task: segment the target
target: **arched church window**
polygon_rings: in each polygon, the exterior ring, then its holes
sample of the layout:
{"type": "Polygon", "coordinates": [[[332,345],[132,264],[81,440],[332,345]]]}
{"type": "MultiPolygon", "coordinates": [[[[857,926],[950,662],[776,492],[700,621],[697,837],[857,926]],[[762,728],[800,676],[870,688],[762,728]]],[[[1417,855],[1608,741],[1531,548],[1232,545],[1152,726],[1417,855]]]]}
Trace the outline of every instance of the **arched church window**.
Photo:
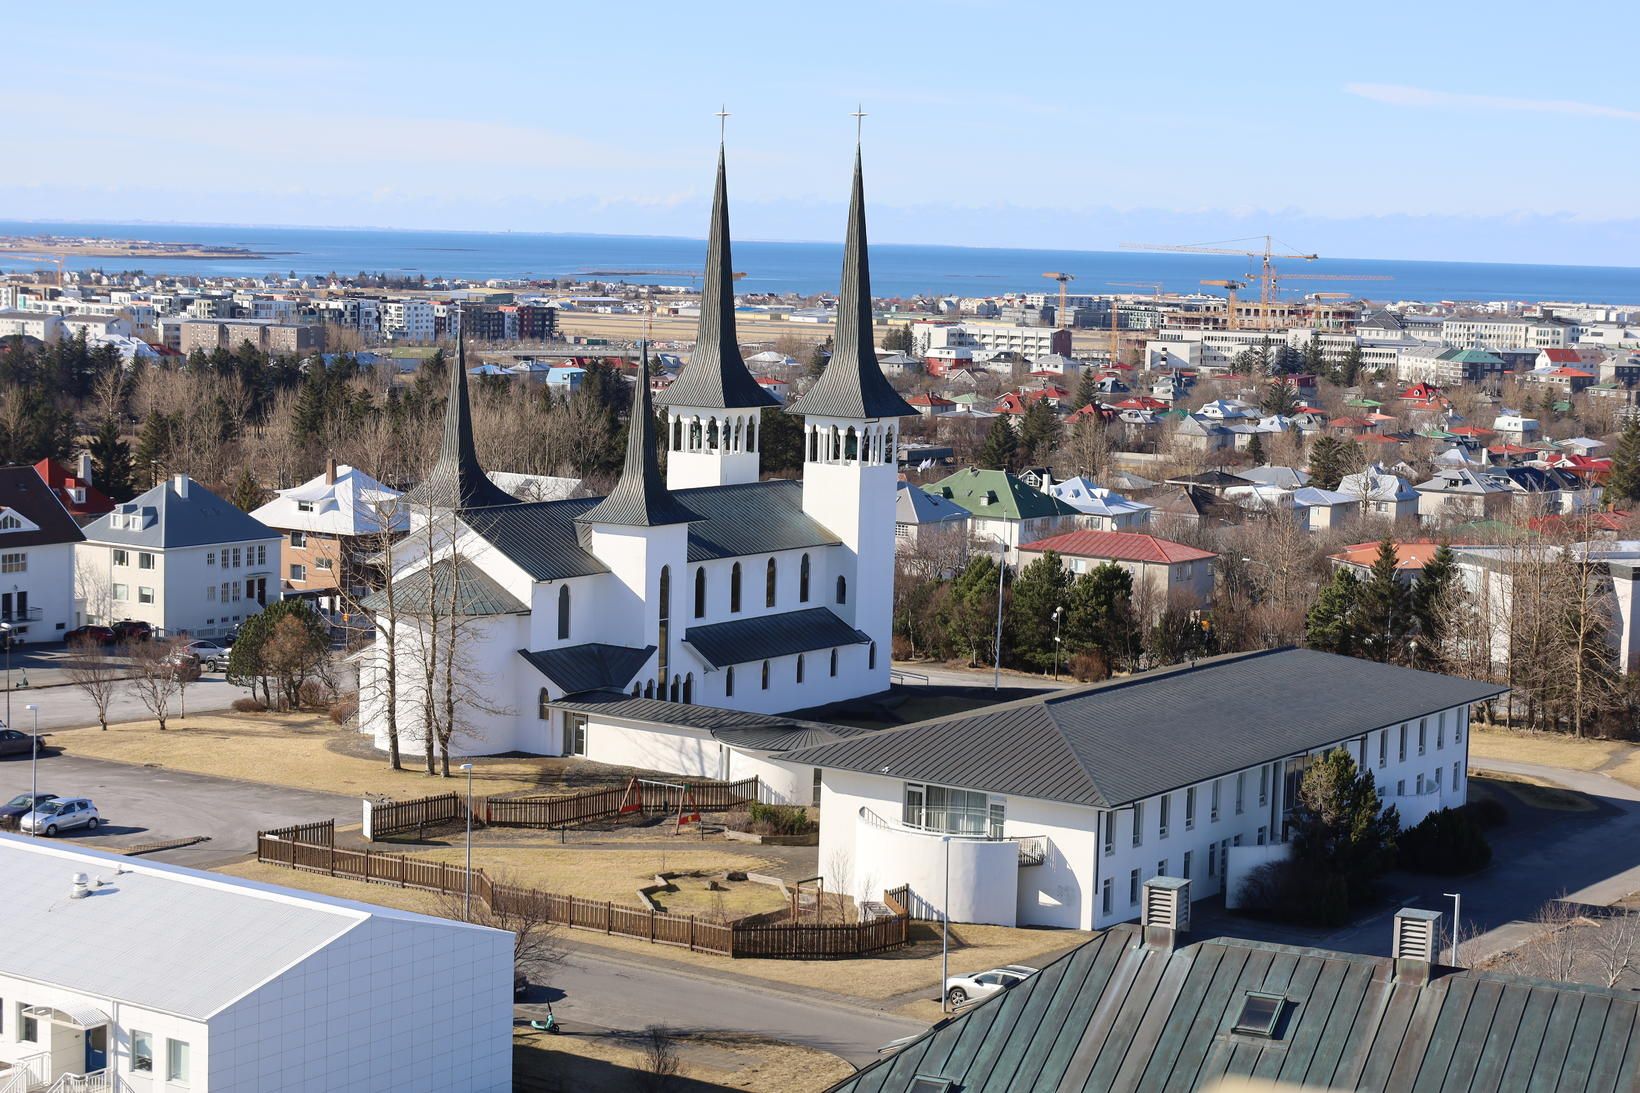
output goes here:
{"type": "Polygon", "coordinates": [[[705,570],[703,566],[697,568],[695,572],[694,591],[694,618],[704,618],[706,607],[706,597],[707,587],[705,570]]]}
{"type": "Polygon", "coordinates": [[[725,669],[725,693],[726,697],[733,697],[734,693],[735,675],[733,666],[731,666],[725,669]]]}
{"type": "Polygon", "coordinates": [[[719,425],[716,418],[711,418],[708,424],[706,434],[707,446],[708,450],[715,452],[719,447],[719,425]]]}
{"type": "Polygon", "coordinates": [[[551,719],[551,711],[549,705],[549,693],[547,688],[541,688],[539,692],[538,701],[538,718],[545,721],[551,719]]]}
{"type": "Polygon", "coordinates": [[[772,608],[776,607],[777,589],[777,562],[772,556],[767,562],[766,571],[766,608],[772,608]]]}
{"type": "Polygon", "coordinates": [[[757,418],[753,418],[747,422],[746,429],[746,441],[745,450],[749,452],[756,451],[757,418]]]}
{"type": "Polygon", "coordinates": [[[795,682],[801,685],[804,681],[804,677],[805,663],[803,654],[799,654],[796,659],[795,674],[795,682]]]}
{"type": "Polygon", "coordinates": [[[877,645],[874,641],[868,645],[868,670],[875,670],[877,645]]]}
{"type": "Polygon", "coordinates": [[[854,427],[850,426],[845,434],[843,456],[844,461],[852,461],[859,458],[859,440],[854,427]]]}
{"type": "Polygon", "coordinates": [[[692,672],[686,674],[683,684],[682,699],[683,703],[688,704],[692,704],[693,700],[693,678],[692,672]]]}
{"type": "Polygon", "coordinates": [[[804,553],[800,561],[799,586],[799,602],[804,603],[809,602],[810,590],[810,575],[811,567],[809,554],[804,553]]]}
{"type": "Polygon", "coordinates": [[[741,565],[737,561],[731,568],[730,607],[731,613],[738,613],[741,609],[741,565]]]}
{"type": "Polygon", "coordinates": [[[829,673],[831,677],[836,677],[838,673],[838,665],[839,657],[837,649],[830,650],[829,665],[829,673]]]}
{"type": "Polygon", "coordinates": [[[560,586],[557,607],[557,638],[561,641],[570,639],[571,629],[571,596],[568,584],[560,586]]]}
{"type": "Polygon", "coordinates": [[[681,689],[681,681],[679,676],[673,675],[670,688],[670,700],[675,703],[679,701],[681,689]]]}
{"type": "Polygon", "coordinates": [[[836,604],[846,604],[847,600],[847,585],[846,578],[842,575],[838,575],[836,583],[836,604]]]}
{"type": "Polygon", "coordinates": [[[761,689],[766,690],[769,688],[770,673],[770,662],[766,660],[762,662],[761,673],[761,689]]]}

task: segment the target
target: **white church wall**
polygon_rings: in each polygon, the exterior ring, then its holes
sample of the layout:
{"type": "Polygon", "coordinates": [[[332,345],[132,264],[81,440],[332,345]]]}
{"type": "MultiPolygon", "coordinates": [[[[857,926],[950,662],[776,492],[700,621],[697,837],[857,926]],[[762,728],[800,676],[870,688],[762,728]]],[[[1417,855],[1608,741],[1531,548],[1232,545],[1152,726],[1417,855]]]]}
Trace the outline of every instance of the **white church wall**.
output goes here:
{"type": "Polygon", "coordinates": [[[811,766],[786,762],[768,753],[752,752],[730,747],[729,752],[729,781],[738,781],[755,776],[760,779],[760,800],[767,804],[788,805],[808,807],[814,803],[813,782],[814,770],[811,766]]]}
{"type": "MultiPolygon", "coordinates": [[[[521,707],[515,690],[519,676],[514,664],[527,624],[523,616],[505,615],[465,620],[458,638],[462,650],[457,670],[462,677],[459,718],[464,727],[451,742],[451,756],[492,754],[526,749],[525,743],[538,743],[521,735],[520,727],[529,725],[531,710],[521,707]]],[[[401,753],[409,757],[421,754],[423,746],[425,667],[428,646],[417,623],[401,618],[397,643],[397,718],[401,753]]],[[[373,653],[361,663],[360,728],[372,735],[379,750],[388,749],[385,709],[385,630],[379,629],[373,653]]],[[[442,701],[438,681],[434,684],[434,702],[442,701]]],[[[438,644],[442,661],[443,638],[438,644]]]]}

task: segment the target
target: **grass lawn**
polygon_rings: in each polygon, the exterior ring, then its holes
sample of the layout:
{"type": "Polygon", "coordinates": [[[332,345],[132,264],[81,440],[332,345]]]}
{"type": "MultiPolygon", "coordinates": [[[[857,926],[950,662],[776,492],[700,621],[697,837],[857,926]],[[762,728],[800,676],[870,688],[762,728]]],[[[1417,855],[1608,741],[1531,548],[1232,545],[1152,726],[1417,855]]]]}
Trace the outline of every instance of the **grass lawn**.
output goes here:
{"type": "Polygon", "coordinates": [[[1547,765],[1582,771],[1597,771],[1634,786],[1640,786],[1640,747],[1628,741],[1580,739],[1566,735],[1485,728],[1471,732],[1470,749],[1475,767],[1485,767],[1484,759],[1490,758],[1547,765]]]}
{"type": "MultiPolygon", "coordinates": [[[[103,732],[94,728],[54,732],[51,742],[68,754],[355,796],[375,794],[404,799],[449,791],[465,785],[459,777],[444,780],[413,769],[394,772],[350,726],[336,726],[325,715],[313,713],[263,714],[211,713],[170,720],[164,733],[153,720],[118,724],[103,732]]],[[[480,758],[475,760],[474,793],[491,794],[537,789],[549,792],[573,792],[577,782],[586,782],[588,766],[582,761],[544,758],[480,758]]],[[[604,768],[593,781],[600,785],[611,782],[610,768],[604,768]]],[[[403,761],[412,768],[423,757],[407,755],[403,761]]]]}
{"type": "MultiPolygon", "coordinates": [[[[831,961],[738,960],[589,931],[567,931],[565,941],[589,948],[609,948],[633,956],[695,966],[708,973],[733,975],[870,1000],[882,1000],[917,991],[926,991],[930,999],[937,995],[942,975],[939,927],[928,923],[913,923],[913,942],[904,949],[872,957],[831,961]]],[[[951,972],[977,971],[1014,962],[1041,968],[1046,959],[1094,937],[1090,932],[963,925],[952,928],[951,972]]],[[[440,897],[430,893],[319,875],[253,861],[221,867],[219,872],[286,887],[431,914],[439,913],[440,897]]]]}
{"type": "MultiPolygon", "coordinates": [[[[853,1073],[853,1067],[839,1057],[812,1048],[739,1036],[698,1034],[678,1039],[679,1076],[667,1087],[675,1093],[706,1093],[718,1090],[780,1090],[792,1093],[818,1093],[853,1073]]],[[[624,1093],[644,1086],[646,1078],[643,1049],[636,1035],[569,1028],[563,1034],[551,1035],[524,1028],[514,1030],[514,1075],[521,1089],[552,1088],[599,1093],[624,1093]]]]}
{"type": "Polygon", "coordinates": [[[1597,806],[1586,795],[1565,789],[1528,776],[1488,771],[1475,773],[1470,780],[1471,793],[1492,794],[1506,794],[1530,807],[1557,811],[1580,812],[1595,811],[1597,806]]]}
{"type": "MultiPolygon", "coordinates": [[[[699,848],[678,850],[533,847],[491,847],[474,845],[474,863],[496,879],[553,892],[640,906],[637,889],[651,885],[655,874],[662,871],[697,871],[712,873],[734,870],[775,873],[782,867],[780,861],[745,853],[699,848]]],[[[705,878],[681,881],[683,887],[702,891],[685,896],[662,893],[658,898],[667,909],[683,913],[709,914],[714,908],[711,893],[705,892],[705,878]]],[[[451,842],[416,854],[456,864],[464,863],[465,847],[451,842]]],[[[759,885],[735,885],[736,889],[751,887],[768,894],[755,910],[772,910],[782,905],[778,888],[759,885]]],[[[731,892],[724,897],[742,900],[751,898],[731,892]]]]}

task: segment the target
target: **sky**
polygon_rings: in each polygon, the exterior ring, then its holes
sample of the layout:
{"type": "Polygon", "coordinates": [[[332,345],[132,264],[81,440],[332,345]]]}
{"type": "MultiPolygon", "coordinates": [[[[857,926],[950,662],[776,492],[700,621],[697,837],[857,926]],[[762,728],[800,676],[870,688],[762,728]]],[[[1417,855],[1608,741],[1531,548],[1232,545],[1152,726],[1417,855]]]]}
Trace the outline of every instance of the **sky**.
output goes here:
{"type": "Polygon", "coordinates": [[[435,5],[407,2],[230,6],[173,2],[111,26],[112,3],[9,5],[0,18],[9,40],[41,48],[10,50],[0,76],[8,155],[0,172],[0,218],[703,236],[723,105],[736,237],[830,241],[840,236],[859,103],[874,242],[1110,250],[1124,242],[1201,243],[1271,233],[1290,248],[1330,256],[1633,266],[1640,249],[1640,80],[1600,43],[1626,37],[1630,9],[1601,0],[1563,20],[1542,5],[1450,3],[1347,5],[872,3],[684,3],[435,5]]]}

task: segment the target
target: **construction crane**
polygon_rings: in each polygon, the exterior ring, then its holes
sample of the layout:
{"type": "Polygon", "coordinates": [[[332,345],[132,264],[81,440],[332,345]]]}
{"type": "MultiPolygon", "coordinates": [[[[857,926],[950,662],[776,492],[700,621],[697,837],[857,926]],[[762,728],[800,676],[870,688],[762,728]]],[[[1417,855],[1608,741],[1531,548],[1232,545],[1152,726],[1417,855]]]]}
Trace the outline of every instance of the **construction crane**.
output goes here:
{"type": "Polygon", "coordinates": [[[1061,272],[1045,272],[1041,276],[1057,281],[1059,286],[1059,302],[1056,314],[1056,323],[1060,329],[1070,330],[1070,324],[1066,321],[1067,311],[1067,295],[1068,283],[1075,279],[1074,275],[1061,272]]]}
{"type": "Polygon", "coordinates": [[[1239,329],[1239,319],[1237,307],[1237,292],[1247,286],[1247,281],[1224,279],[1211,279],[1199,281],[1204,286],[1219,287],[1225,289],[1227,294],[1227,329],[1232,330],[1239,329]]]}
{"type": "Polygon", "coordinates": [[[1348,300],[1352,298],[1352,294],[1343,292],[1315,292],[1306,294],[1305,299],[1314,302],[1307,308],[1313,320],[1317,318],[1320,309],[1326,306],[1324,300],[1348,300]]]}
{"type": "MultiPolygon", "coordinates": [[[[1109,354],[1111,366],[1115,366],[1119,359],[1119,311],[1116,301],[1113,297],[1110,309],[1110,341],[1109,354]]],[[[1151,288],[1153,301],[1159,308],[1162,283],[1153,282],[1106,282],[1109,287],[1120,287],[1151,288]]]]}
{"type": "MultiPolygon", "coordinates": [[[[1260,283],[1260,327],[1268,330],[1270,326],[1270,306],[1275,293],[1276,273],[1274,260],[1316,261],[1320,256],[1312,253],[1277,253],[1274,249],[1272,236],[1265,235],[1248,239],[1263,238],[1264,248],[1259,251],[1231,248],[1218,245],[1183,245],[1122,243],[1122,249],[1152,251],[1232,255],[1261,260],[1261,269],[1256,276],[1260,283]]],[[[1243,242],[1249,240],[1231,240],[1227,242],[1243,242]]]]}

